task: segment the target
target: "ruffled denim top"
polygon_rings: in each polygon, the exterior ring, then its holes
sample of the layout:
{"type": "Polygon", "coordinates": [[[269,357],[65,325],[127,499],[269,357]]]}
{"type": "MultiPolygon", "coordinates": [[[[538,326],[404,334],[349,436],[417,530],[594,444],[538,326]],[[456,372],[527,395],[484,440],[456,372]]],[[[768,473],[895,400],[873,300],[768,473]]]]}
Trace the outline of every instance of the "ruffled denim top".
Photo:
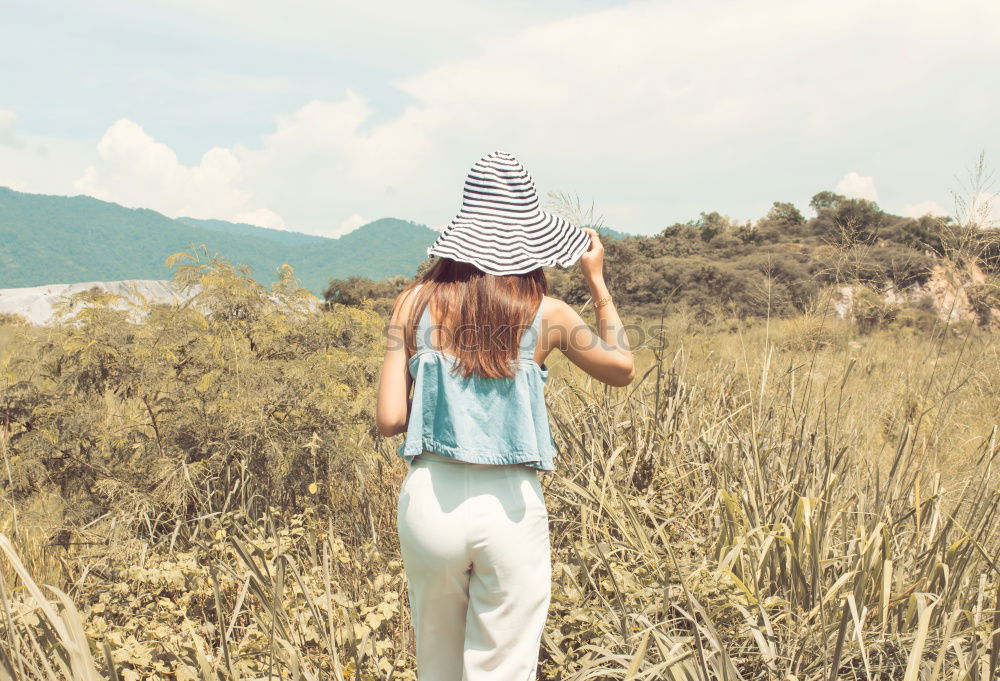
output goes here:
{"type": "Polygon", "coordinates": [[[458,359],[431,347],[430,305],[426,306],[417,325],[414,355],[409,359],[408,368],[414,380],[412,401],[406,437],[396,453],[409,464],[424,450],[462,462],[484,464],[521,464],[543,471],[554,471],[555,446],[551,434],[543,391],[549,370],[534,361],[534,351],[540,327],[541,309],[540,305],[530,327],[522,333],[515,376],[510,379],[485,379],[473,374],[468,379],[453,370],[458,359]]]}

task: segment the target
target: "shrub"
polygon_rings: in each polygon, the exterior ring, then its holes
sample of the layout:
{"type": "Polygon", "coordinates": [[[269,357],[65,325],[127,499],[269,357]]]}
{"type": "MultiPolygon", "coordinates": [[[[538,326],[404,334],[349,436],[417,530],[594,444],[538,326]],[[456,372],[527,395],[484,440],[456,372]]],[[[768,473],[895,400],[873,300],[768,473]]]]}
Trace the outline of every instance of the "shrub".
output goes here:
{"type": "Polygon", "coordinates": [[[155,536],[195,509],[218,510],[226,505],[229,485],[238,480],[241,495],[283,508],[295,508],[311,484],[319,487],[314,499],[330,505],[355,503],[331,492],[337,485],[358,483],[369,473],[359,463],[373,438],[374,385],[384,322],[375,313],[333,304],[324,315],[310,312],[311,294],[291,283],[291,271],[268,290],[223,261],[186,256],[191,261],[178,267],[175,277],[181,285],[197,282],[201,289],[187,304],[153,306],[143,323],[132,323],[126,310],[113,308],[114,301],[88,294],[86,306],[71,304],[74,311],[48,333],[16,345],[9,366],[21,379],[8,384],[0,394],[14,456],[9,476],[12,501],[55,491],[73,502],[68,519],[50,518],[54,532],[61,522],[84,523],[109,511],[140,525],[155,536]]]}
{"type": "Polygon", "coordinates": [[[966,287],[971,305],[981,325],[988,325],[1000,318],[1000,277],[991,274],[983,283],[966,287]]]}
{"type": "Polygon", "coordinates": [[[393,300],[411,280],[407,277],[401,275],[375,281],[362,277],[355,276],[344,279],[331,279],[323,296],[328,304],[337,304],[353,306],[360,306],[366,301],[393,300]]]}
{"type": "Polygon", "coordinates": [[[868,333],[885,326],[894,321],[898,315],[901,308],[899,304],[886,301],[881,293],[868,287],[856,287],[852,307],[852,316],[862,333],[868,333]]]}
{"type": "Polygon", "coordinates": [[[929,333],[936,329],[941,323],[936,310],[931,296],[922,296],[917,299],[900,306],[892,324],[899,327],[909,329],[923,333],[929,333]]]}
{"type": "Polygon", "coordinates": [[[16,313],[4,312],[0,312],[0,326],[27,326],[29,323],[27,319],[23,315],[16,313]]]}

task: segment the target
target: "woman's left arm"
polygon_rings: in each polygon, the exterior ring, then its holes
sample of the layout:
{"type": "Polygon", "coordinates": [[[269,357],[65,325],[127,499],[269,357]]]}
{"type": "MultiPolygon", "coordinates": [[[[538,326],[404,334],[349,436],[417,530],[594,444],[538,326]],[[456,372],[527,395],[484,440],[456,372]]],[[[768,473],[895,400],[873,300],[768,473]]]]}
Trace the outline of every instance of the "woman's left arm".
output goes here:
{"type": "Polygon", "coordinates": [[[410,291],[406,291],[396,298],[386,334],[386,349],[377,394],[376,423],[379,432],[386,438],[406,431],[409,417],[410,401],[409,395],[412,382],[408,369],[408,355],[404,339],[404,323],[408,320],[411,300],[410,291]]]}

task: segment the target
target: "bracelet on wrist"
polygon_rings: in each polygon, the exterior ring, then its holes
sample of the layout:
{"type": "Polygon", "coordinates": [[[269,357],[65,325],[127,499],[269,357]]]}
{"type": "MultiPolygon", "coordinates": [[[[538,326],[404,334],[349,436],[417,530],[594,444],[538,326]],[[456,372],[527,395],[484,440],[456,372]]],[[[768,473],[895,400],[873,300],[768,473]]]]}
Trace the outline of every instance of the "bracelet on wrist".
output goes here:
{"type": "Polygon", "coordinates": [[[612,296],[609,294],[593,302],[592,305],[594,309],[599,309],[605,305],[611,302],[612,296]]]}

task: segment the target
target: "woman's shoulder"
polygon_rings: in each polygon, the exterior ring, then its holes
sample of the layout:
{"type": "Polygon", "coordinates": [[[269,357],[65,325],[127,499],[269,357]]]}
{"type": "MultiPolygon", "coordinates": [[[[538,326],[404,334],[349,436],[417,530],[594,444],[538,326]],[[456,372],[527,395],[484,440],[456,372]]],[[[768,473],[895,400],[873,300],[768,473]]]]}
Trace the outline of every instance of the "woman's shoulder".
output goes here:
{"type": "Polygon", "coordinates": [[[561,338],[584,322],[580,316],[572,306],[559,298],[545,295],[541,307],[541,322],[548,333],[556,333],[561,338]]]}
{"type": "Polygon", "coordinates": [[[414,302],[416,293],[423,284],[416,284],[415,286],[406,288],[397,295],[393,304],[393,316],[399,319],[408,319],[414,302]]]}
{"type": "Polygon", "coordinates": [[[542,301],[541,310],[543,319],[554,321],[557,320],[563,320],[567,318],[568,313],[573,311],[573,308],[562,299],[552,296],[544,295],[542,301]]]}

